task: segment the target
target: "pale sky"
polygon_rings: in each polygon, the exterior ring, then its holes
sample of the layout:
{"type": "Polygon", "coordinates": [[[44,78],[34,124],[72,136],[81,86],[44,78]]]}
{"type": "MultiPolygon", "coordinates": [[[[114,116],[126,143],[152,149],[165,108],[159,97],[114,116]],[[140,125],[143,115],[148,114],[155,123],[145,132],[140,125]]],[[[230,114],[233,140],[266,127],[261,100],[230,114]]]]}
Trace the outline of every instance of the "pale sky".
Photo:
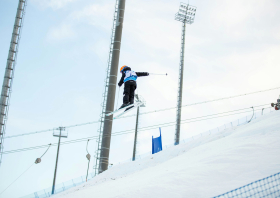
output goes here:
{"type": "MultiPolygon", "coordinates": [[[[9,136],[99,120],[100,115],[104,81],[107,64],[115,0],[28,0],[13,84],[6,135],[9,136]]],[[[186,27],[185,65],[184,74],[183,105],[262,90],[279,87],[280,37],[279,11],[280,1],[257,1],[191,0],[189,4],[198,7],[194,23],[186,27]]],[[[181,34],[181,22],[175,21],[174,17],[179,8],[180,1],[156,0],[127,0],[126,4],[119,66],[129,65],[134,71],[156,73],[168,73],[168,76],[151,76],[137,79],[138,87],[136,92],[146,100],[147,104],[140,112],[157,110],[176,106],[177,100],[181,34]]],[[[40,163],[33,166],[0,197],[20,197],[52,186],[56,154],[56,147],[51,147],[40,163]]],[[[237,98],[183,108],[182,119],[186,119],[276,102],[280,91],[276,90],[237,98]]],[[[57,178],[57,184],[86,174],[87,163],[86,154],[86,141],[61,146],[57,178]]],[[[3,155],[3,162],[0,168],[0,193],[38,158],[44,153],[45,149],[39,149],[3,155]]],[[[0,4],[0,77],[4,74],[17,6],[19,0],[2,0],[0,4]]],[[[5,151],[55,143],[59,140],[49,132],[7,139],[4,145],[5,151]]],[[[248,113],[181,125],[181,139],[206,131],[251,114],[248,113]]],[[[132,157],[134,133],[112,137],[110,153],[110,163],[117,163],[132,157]]],[[[175,121],[177,112],[174,109],[140,116],[140,128],[175,121]]],[[[69,137],[61,141],[97,136],[98,123],[85,126],[66,129],[69,137]]],[[[137,153],[142,154],[151,151],[151,137],[159,135],[158,129],[139,132],[138,147],[137,153]]],[[[135,128],[135,116],[114,121],[112,133],[135,128]]],[[[174,142],[175,126],[162,128],[163,147],[174,142]]],[[[94,156],[96,144],[92,139],[89,145],[89,153],[94,156]]],[[[123,87],[121,87],[119,99],[115,104],[121,105],[123,87]]],[[[92,160],[90,166],[91,173],[96,160],[92,160]]]]}

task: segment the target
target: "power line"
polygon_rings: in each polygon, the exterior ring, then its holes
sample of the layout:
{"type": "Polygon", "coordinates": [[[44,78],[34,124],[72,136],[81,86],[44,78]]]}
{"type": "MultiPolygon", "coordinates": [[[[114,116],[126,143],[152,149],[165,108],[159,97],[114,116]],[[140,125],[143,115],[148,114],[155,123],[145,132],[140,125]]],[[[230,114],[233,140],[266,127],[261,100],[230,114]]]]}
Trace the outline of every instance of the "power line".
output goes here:
{"type": "MultiPolygon", "coordinates": [[[[45,130],[32,132],[28,133],[21,134],[10,136],[5,137],[5,139],[10,138],[19,137],[21,136],[32,135],[40,133],[47,132],[55,130],[55,128],[51,129],[49,129],[45,130]]],[[[101,122],[99,121],[91,121],[93,122],[89,122],[78,124],[66,126],[65,128],[69,128],[81,126],[92,124],[101,122]]]]}
{"type": "Polygon", "coordinates": [[[87,125],[101,122],[99,121],[91,121],[93,122],[89,122],[78,124],[67,126],[64,128],[70,128],[74,127],[87,125]]]}
{"type": "Polygon", "coordinates": [[[46,129],[48,130],[44,130],[33,132],[22,134],[21,134],[10,136],[5,137],[5,139],[17,137],[22,136],[34,134],[45,132],[53,131],[55,129],[46,129]]]}
{"type": "MultiPolygon", "coordinates": [[[[212,100],[204,101],[201,102],[184,105],[181,106],[183,107],[192,106],[200,104],[208,103],[223,100],[238,97],[245,96],[257,93],[265,92],[273,90],[279,89],[280,87],[275,87],[277,88],[273,88],[259,91],[243,94],[232,96],[220,98],[212,100]]],[[[53,128],[54,129],[50,129],[39,131],[33,132],[21,134],[10,136],[6,136],[5,139],[18,137],[27,135],[31,135],[46,132],[52,131],[55,129],[53,128]]],[[[101,122],[100,121],[100,120],[96,121],[95,121],[78,124],[73,125],[65,126],[65,128],[69,128],[81,126],[97,123],[101,122]]],[[[139,115],[143,115],[153,113],[169,110],[177,108],[178,107],[170,107],[172,108],[167,108],[163,109],[155,110],[147,112],[140,113],[139,115]]],[[[118,119],[125,118],[133,116],[136,116],[136,114],[132,114],[132,115],[120,117],[116,119],[118,119]]]]}
{"type": "MultiPolygon", "coordinates": [[[[240,109],[221,113],[208,115],[199,117],[191,118],[183,120],[182,124],[193,122],[202,121],[210,119],[228,116],[233,115],[250,112],[252,110],[243,111],[250,108],[243,108],[245,109],[240,109]],[[235,111],[242,111],[244,112],[235,113],[227,115],[219,116],[217,116],[217,115],[229,113],[233,112],[237,112],[235,111]],[[195,119],[210,117],[211,116],[216,116],[218,117],[209,118],[198,120],[195,119]],[[191,120],[195,120],[195,121],[189,121],[191,120]]],[[[175,125],[173,123],[175,122],[167,122],[169,123],[164,123],[140,128],[139,131],[142,131],[154,129],[158,127],[158,126],[165,127],[171,126],[175,125]]],[[[3,154],[7,154],[16,152],[23,151],[38,149],[47,147],[49,145],[40,145],[42,146],[38,146],[26,148],[15,150],[3,152],[3,154]]],[[[61,145],[75,143],[84,141],[88,139],[97,139],[98,136],[92,136],[90,137],[85,138],[70,140],[71,141],[62,142],[61,145]]],[[[131,129],[129,130],[121,131],[113,133],[112,132],[112,136],[114,136],[126,134],[133,132],[134,130],[135,129],[131,129]],[[130,131],[132,131],[131,132],[127,132],[130,131]]],[[[51,145],[56,147],[57,143],[55,143],[51,145]]],[[[259,105],[255,107],[265,106],[263,105],[259,105]]],[[[262,108],[261,109],[257,109],[257,110],[261,110],[262,108]]]]}
{"type": "MultiPolygon", "coordinates": [[[[251,109],[251,107],[248,108],[240,109],[231,111],[214,114],[203,116],[192,118],[186,119],[181,121],[181,124],[203,121],[211,119],[224,117],[234,115],[250,112],[252,111],[246,109],[251,109]],[[237,112],[235,111],[242,111],[240,112],[234,113],[232,112],[237,112]],[[220,114],[228,114],[226,115],[222,115],[220,114]],[[216,116],[217,117],[210,117],[212,116],[216,116]],[[221,115],[221,116],[217,116],[219,115],[221,115]]],[[[176,125],[174,123],[176,122],[166,122],[168,123],[163,123],[140,128],[139,129],[138,131],[145,131],[154,129],[159,127],[167,127],[176,125]]],[[[48,145],[44,145],[32,147],[25,148],[3,152],[3,154],[8,154],[26,151],[44,148],[49,146],[51,145],[49,143],[48,145]]],[[[92,136],[90,137],[76,139],[64,142],[61,142],[61,145],[63,145],[81,142],[85,141],[90,140],[98,139],[98,136],[92,136]]],[[[116,136],[128,134],[134,132],[134,128],[130,130],[121,131],[113,133],[112,132],[112,136],[116,136]]],[[[57,144],[58,143],[54,143],[50,146],[56,146],[57,144]]],[[[261,110],[264,108],[259,108],[261,109],[256,109],[255,111],[261,110]]],[[[263,105],[259,105],[255,107],[265,106],[263,105]]]]}
{"type": "Polygon", "coordinates": [[[35,164],[33,162],[29,168],[28,168],[18,177],[7,187],[0,193],[0,196],[2,194],[14,183],[25,173],[35,164]]]}
{"type": "MultiPolygon", "coordinates": [[[[42,145],[33,147],[24,148],[15,150],[7,151],[3,152],[3,154],[8,154],[17,152],[21,152],[26,151],[39,149],[44,148],[51,146],[57,146],[59,144],[57,143],[51,143],[51,145],[50,144],[46,145],[42,145]]],[[[94,136],[85,138],[71,140],[69,141],[59,143],[62,144],[60,145],[75,143],[84,141],[90,139],[95,139],[99,136],[94,136]]]]}
{"type": "MultiPolygon", "coordinates": [[[[29,168],[28,168],[18,177],[6,188],[0,193],[0,196],[2,194],[14,183],[25,173],[34,165],[34,164],[33,162],[29,168]]],[[[35,164],[36,164],[40,163],[41,161],[41,159],[46,153],[49,149],[51,145],[52,144],[47,145],[49,146],[47,150],[43,153],[41,157],[36,159],[35,164]]]]}
{"type": "MultiPolygon", "coordinates": [[[[258,93],[265,92],[273,90],[280,89],[280,87],[275,87],[277,88],[273,88],[259,91],[247,93],[246,94],[242,94],[233,96],[225,97],[211,100],[199,102],[197,103],[193,103],[185,105],[182,105],[182,107],[192,106],[202,104],[218,101],[228,99],[244,96],[245,96],[258,93]]],[[[172,107],[168,108],[162,109],[150,111],[141,113],[140,115],[148,114],[158,112],[174,109],[178,108],[176,107],[172,107]]],[[[119,118],[124,118],[134,116],[136,116],[136,114],[133,114],[133,115],[121,117],[119,118]]]]}
{"type": "MultiPolygon", "coordinates": [[[[4,189],[0,194],[1,195],[2,194],[14,183],[25,173],[34,165],[34,164],[33,162],[30,167],[29,165],[29,169],[28,167],[21,175],[20,173],[20,177],[19,175],[6,189],[5,187],[5,191],[4,189]]],[[[49,146],[47,150],[43,153],[44,154],[40,156],[42,157],[37,158],[35,162],[36,165],[37,164],[41,162],[41,158],[47,153],[51,145],[52,144],[47,145],[49,146]]]]}
{"type": "MultiPolygon", "coordinates": [[[[223,117],[233,115],[244,113],[251,112],[251,110],[243,111],[246,109],[250,109],[248,108],[243,108],[245,109],[240,109],[226,112],[215,114],[208,115],[199,117],[191,118],[183,120],[181,120],[181,124],[189,123],[193,122],[202,121],[210,119],[223,117]],[[218,116],[216,115],[224,114],[234,112],[236,111],[242,111],[244,112],[235,113],[226,115],[218,116]],[[216,116],[218,117],[207,118],[205,119],[195,120],[201,118],[209,117],[212,116],[216,116]],[[193,120],[195,121],[190,121],[193,120]]],[[[142,131],[154,129],[160,127],[174,126],[174,124],[172,123],[176,123],[173,121],[173,122],[164,123],[140,128],[139,131],[142,131]],[[165,125],[167,126],[164,126],[165,125]],[[149,129],[146,129],[147,128],[149,129]]],[[[131,130],[122,131],[113,133],[114,134],[128,131],[132,131],[135,129],[131,129],[131,130]]],[[[256,107],[263,106],[265,105],[260,105],[256,107]]],[[[262,110],[262,108],[260,109],[256,109],[258,110],[262,110]]]]}

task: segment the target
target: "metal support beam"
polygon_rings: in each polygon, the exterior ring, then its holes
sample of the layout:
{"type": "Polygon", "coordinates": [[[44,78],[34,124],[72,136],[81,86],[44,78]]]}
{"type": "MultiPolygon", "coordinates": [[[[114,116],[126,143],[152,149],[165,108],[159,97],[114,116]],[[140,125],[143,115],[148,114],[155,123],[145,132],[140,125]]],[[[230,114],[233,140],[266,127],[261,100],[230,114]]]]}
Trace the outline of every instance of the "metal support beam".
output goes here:
{"type": "Polygon", "coordinates": [[[125,6],[125,0],[117,0],[116,5],[117,5],[116,9],[116,13],[114,21],[111,44],[108,67],[104,98],[103,107],[102,113],[100,131],[100,135],[98,145],[96,165],[96,169],[98,166],[98,173],[102,173],[104,171],[108,169],[111,137],[112,126],[113,122],[113,115],[105,117],[105,114],[114,111],[114,106],[116,89],[118,69],[120,52],[121,44],[122,32],[124,16],[125,6]],[[106,103],[106,108],[105,106],[106,103]]]}
{"type": "Polygon", "coordinates": [[[136,149],[137,138],[138,128],[139,113],[139,111],[140,107],[138,105],[137,110],[136,122],[135,131],[134,143],[133,152],[132,161],[135,161],[136,149]]]}
{"type": "Polygon", "coordinates": [[[9,102],[12,90],[11,90],[13,78],[14,76],[14,71],[16,63],[17,54],[19,43],[20,38],[21,28],[23,24],[23,19],[25,14],[25,10],[27,1],[25,0],[19,0],[13,31],[11,40],[10,45],[7,61],[3,84],[2,87],[0,103],[0,156],[0,166],[2,162],[2,157],[4,141],[5,132],[6,124],[8,116],[9,102]]]}
{"type": "Polygon", "coordinates": [[[183,84],[184,64],[184,60],[185,42],[185,32],[186,22],[183,22],[182,25],[182,29],[181,46],[180,59],[179,76],[179,84],[177,102],[177,108],[176,125],[175,141],[174,145],[178,145],[180,140],[180,134],[181,116],[182,96],[183,84]]]}
{"type": "Polygon", "coordinates": [[[137,107],[136,125],[135,130],[134,144],[133,151],[132,161],[135,161],[136,157],[137,140],[138,129],[139,121],[139,117],[140,107],[146,107],[146,103],[144,99],[140,96],[137,94],[135,94],[135,98],[137,103],[141,102],[142,104],[142,105],[137,107]]]}

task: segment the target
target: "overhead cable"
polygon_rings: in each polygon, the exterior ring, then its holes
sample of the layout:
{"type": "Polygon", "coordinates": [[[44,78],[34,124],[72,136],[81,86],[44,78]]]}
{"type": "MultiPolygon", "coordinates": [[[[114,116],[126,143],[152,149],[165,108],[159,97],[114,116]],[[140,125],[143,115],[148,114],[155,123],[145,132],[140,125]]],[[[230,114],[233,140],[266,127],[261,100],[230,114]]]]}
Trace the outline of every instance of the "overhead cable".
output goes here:
{"type": "MultiPolygon", "coordinates": [[[[218,101],[228,99],[244,96],[245,96],[258,93],[265,92],[273,90],[280,89],[280,87],[275,87],[277,88],[273,88],[259,91],[243,94],[232,96],[220,98],[215,99],[211,100],[205,101],[194,103],[184,105],[183,104],[181,108],[189,106],[192,106],[202,104],[218,101]]],[[[156,110],[145,112],[138,114],[141,115],[148,114],[158,112],[169,110],[175,109],[178,107],[171,107],[169,108],[168,108],[156,110]]],[[[124,118],[134,116],[136,116],[136,114],[132,114],[134,115],[124,116],[117,119],[124,118]]]]}
{"type": "Polygon", "coordinates": [[[18,177],[7,187],[0,193],[0,196],[2,194],[14,183],[25,173],[35,164],[33,163],[32,162],[31,166],[30,166],[18,177]]]}
{"type": "MultiPolygon", "coordinates": [[[[13,138],[21,136],[32,135],[40,133],[47,132],[55,130],[55,128],[51,129],[49,129],[45,130],[32,132],[28,133],[21,134],[10,136],[6,136],[5,139],[9,138],[13,138]]],[[[101,122],[99,121],[91,121],[93,122],[89,122],[78,124],[66,126],[65,128],[69,128],[81,126],[92,124],[101,122]]]]}
{"type": "MultiPolygon", "coordinates": [[[[224,117],[234,115],[250,112],[252,111],[250,110],[245,110],[247,109],[251,109],[252,107],[248,108],[247,108],[230,111],[221,113],[208,115],[199,117],[191,118],[183,120],[181,120],[181,124],[203,121],[211,119],[224,117]],[[237,112],[235,111],[242,111],[240,112],[234,113],[232,112],[237,112]],[[222,114],[228,114],[226,115],[220,115],[222,114]],[[215,116],[216,117],[211,117],[211,116],[215,116]]],[[[140,128],[139,129],[138,131],[145,131],[154,129],[159,127],[159,126],[163,128],[166,127],[172,126],[176,125],[174,123],[176,122],[166,122],[168,123],[163,123],[140,128]]],[[[25,148],[14,150],[6,151],[2,153],[4,154],[8,154],[38,149],[47,147],[51,145],[41,145],[42,146],[38,146],[25,148]]],[[[76,143],[96,139],[98,139],[98,136],[90,136],[92,137],[81,138],[63,142],[61,142],[61,145],[76,143]]],[[[133,133],[135,129],[129,129],[131,130],[126,130],[112,133],[112,136],[116,136],[128,134],[133,133]]],[[[54,142],[51,146],[55,146],[58,144],[54,142]]],[[[264,108],[259,108],[261,109],[255,109],[255,111],[261,110],[264,108]]],[[[256,107],[263,106],[265,105],[258,105],[260,106],[256,106],[256,107]]]]}
{"type": "MultiPolygon", "coordinates": [[[[32,163],[30,167],[29,167],[18,177],[6,188],[0,193],[0,195],[3,193],[14,183],[25,173],[34,165],[34,163],[32,163]]],[[[46,153],[49,149],[51,145],[50,143],[49,146],[45,152],[41,155],[41,157],[36,159],[35,162],[36,165],[37,164],[41,162],[41,159],[46,153]]]]}
{"type": "MultiPolygon", "coordinates": [[[[253,94],[258,93],[265,92],[273,90],[280,89],[280,87],[275,87],[277,88],[273,88],[249,93],[232,96],[220,98],[212,100],[204,101],[201,102],[184,105],[181,106],[184,107],[191,106],[195,105],[207,103],[223,100],[233,98],[250,95],[253,94]]],[[[15,135],[11,136],[6,136],[5,139],[17,137],[21,136],[30,135],[36,134],[44,132],[52,131],[55,129],[48,129],[46,130],[45,130],[33,132],[22,134],[15,135]]],[[[98,121],[94,121],[85,123],[78,124],[67,126],[64,127],[67,128],[82,126],[97,123],[101,122],[100,121],[99,119],[98,121]]],[[[170,107],[172,108],[168,108],[156,110],[141,113],[138,115],[141,115],[153,113],[169,110],[177,108],[178,107],[170,107]]],[[[132,114],[132,115],[120,117],[115,119],[128,118],[126,117],[136,116],[136,114],[132,114]]]]}

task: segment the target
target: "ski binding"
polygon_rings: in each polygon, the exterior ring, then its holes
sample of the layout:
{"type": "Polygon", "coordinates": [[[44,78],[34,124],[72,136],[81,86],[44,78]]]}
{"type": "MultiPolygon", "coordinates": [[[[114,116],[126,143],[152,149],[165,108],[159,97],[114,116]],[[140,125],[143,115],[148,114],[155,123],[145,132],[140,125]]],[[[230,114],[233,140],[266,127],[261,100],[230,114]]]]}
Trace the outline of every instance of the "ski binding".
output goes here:
{"type": "Polygon", "coordinates": [[[134,105],[135,104],[131,104],[129,105],[124,107],[116,110],[110,113],[106,114],[106,116],[109,116],[118,112],[125,109],[130,107],[134,105]]]}
{"type": "MultiPolygon", "coordinates": [[[[114,119],[116,119],[125,114],[140,106],[144,103],[143,102],[139,102],[135,104],[130,105],[132,106],[134,106],[129,109],[121,113],[113,118],[114,119]]],[[[130,107],[125,107],[125,109],[129,108],[130,107]]]]}

